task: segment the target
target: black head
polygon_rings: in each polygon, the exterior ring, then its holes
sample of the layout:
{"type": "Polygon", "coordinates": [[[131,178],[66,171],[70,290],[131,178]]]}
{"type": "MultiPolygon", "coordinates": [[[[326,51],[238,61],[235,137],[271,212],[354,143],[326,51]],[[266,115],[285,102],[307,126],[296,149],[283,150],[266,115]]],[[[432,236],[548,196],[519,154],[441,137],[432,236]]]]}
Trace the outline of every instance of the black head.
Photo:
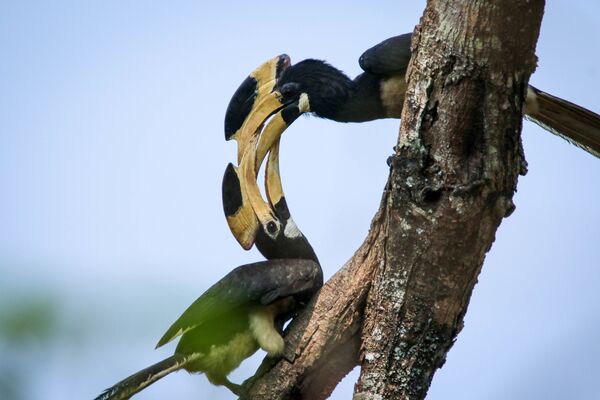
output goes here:
{"type": "MultiPolygon", "coordinates": [[[[258,231],[255,241],[256,247],[266,259],[284,259],[288,258],[299,259],[309,259],[318,263],[318,259],[313,249],[308,240],[299,229],[289,213],[286,202],[285,197],[281,197],[278,203],[274,205],[275,213],[281,224],[275,236],[272,232],[266,232],[265,228],[261,226],[258,231]]],[[[269,229],[268,223],[266,229],[269,229]]]]}
{"type": "Polygon", "coordinates": [[[332,118],[342,105],[347,99],[353,89],[353,82],[341,71],[321,60],[307,59],[285,69],[282,73],[275,86],[274,90],[281,92],[283,103],[290,103],[294,101],[298,101],[301,95],[305,93],[308,98],[310,111],[323,118],[332,118]]]}

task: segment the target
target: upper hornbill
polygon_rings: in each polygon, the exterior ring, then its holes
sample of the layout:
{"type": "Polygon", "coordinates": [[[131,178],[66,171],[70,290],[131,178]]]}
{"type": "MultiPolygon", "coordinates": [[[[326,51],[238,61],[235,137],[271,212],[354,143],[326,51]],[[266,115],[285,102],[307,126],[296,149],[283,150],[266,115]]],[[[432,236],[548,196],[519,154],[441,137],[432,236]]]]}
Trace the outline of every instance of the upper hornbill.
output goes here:
{"type": "MultiPolygon", "coordinates": [[[[290,121],[296,118],[296,110],[313,113],[320,117],[342,122],[361,122],[384,118],[400,118],[406,88],[405,75],[411,55],[410,48],[412,33],[389,38],[364,52],[359,59],[359,63],[364,72],[352,80],[341,71],[323,61],[311,59],[304,60],[292,66],[287,58],[279,67],[277,80],[268,96],[264,90],[259,92],[252,77],[245,80],[235,93],[228,107],[225,120],[225,134],[227,139],[235,137],[243,122],[249,118],[263,118],[284,107],[295,105],[290,115],[290,121]],[[261,107],[251,107],[256,102],[261,102],[261,107]]],[[[584,108],[529,86],[523,111],[526,117],[546,129],[600,158],[600,116],[584,108]]]]}
{"type": "MultiPolygon", "coordinates": [[[[268,155],[265,176],[265,186],[269,203],[264,201],[256,183],[257,172],[266,154],[256,156],[256,143],[261,135],[255,130],[247,133],[249,146],[240,144],[240,162],[237,168],[230,163],[225,170],[222,190],[224,212],[234,235],[246,249],[254,243],[267,260],[237,267],[205,292],[177,319],[158,342],[159,347],[181,336],[174,355],[134,374],[103,392],[96,400],[110,400],[126,399],[170,373],[182,369],[192,373],[205,373],[211,383],[225,386],[238,395],[241,388],[228,380],[227,375],[260,347],[273,357],[283,356],[284,342],[281,335],[283,324],[295,314],[301,305],[307,302],[323,284],[323,274],[314,250],[292,219],[285,200],[279,173],[279,140],[274,140],[267,149],[268,155]]],[[[273,82],[272,60],[256,69],[263,72],[258,81],[273,82]]],[[[272,123],[265,131],[286,128],[272,123]]],[[[282,132],[278,131],[274,135],[279,137],[282,132]]]]}

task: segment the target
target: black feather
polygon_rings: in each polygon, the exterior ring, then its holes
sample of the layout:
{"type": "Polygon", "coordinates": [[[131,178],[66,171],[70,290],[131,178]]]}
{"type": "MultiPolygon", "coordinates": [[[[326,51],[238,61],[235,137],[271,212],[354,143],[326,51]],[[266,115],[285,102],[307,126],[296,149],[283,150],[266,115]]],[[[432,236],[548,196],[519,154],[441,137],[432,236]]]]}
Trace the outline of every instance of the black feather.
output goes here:
{"type": "Polygon", "coordinates": [[[299,83],[299,92],[308,94],[310,105],[310,110],[320,117],[333,119],[333,118],[351,94],[354,89],[354,82],[341,71],[322,60],[308,59],[300,62],[290,67],[283,72],[280,79],[277,84],[277,90],[287,83],[299,83]]]}
{"type": "Polygon", "coordinates": [[[364,71],[375,75],[386,76],[401,74],[405,73],[411,57],[411,48],[412,32],[387,39],[367,50],[359,57],[359,64],[364,71]]]}
{"type": "Polygon", "coordinates": [[[130,376],[119,382],[110,388],[107,389],[101,394],[94,400],[123,400],[128,399],[133,395],[170,373],[182,368],[191,357],[187,357],[175,355],[165,359],[130,376]]]}

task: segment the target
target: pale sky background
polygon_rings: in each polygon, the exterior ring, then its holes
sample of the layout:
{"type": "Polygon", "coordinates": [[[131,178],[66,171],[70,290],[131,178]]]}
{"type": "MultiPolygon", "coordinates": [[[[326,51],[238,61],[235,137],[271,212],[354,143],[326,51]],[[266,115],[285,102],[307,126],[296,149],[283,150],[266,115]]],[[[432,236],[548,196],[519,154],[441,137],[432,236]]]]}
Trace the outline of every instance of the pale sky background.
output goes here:
{"type": "MultiPolygon", "coordinates": [[[[357,59],[365,49],[390,36],[414,30],[426,2],[393,1],[352,3],[346,1],[258,2],[127,1],[5,1],[0,4],[0,397],[4,400],[91,399],[118,380],[172,353],[174,346],[152,350],[164,331],[197,296],[235,266],[262,259],[257,251],[244,252],[231,236],[222,213],[220,186],[226,163],[234,159],[235,144],[223,141],[223,116],[229,99],[244,77],[267,58],[285,52],[296,62],[309,57],[325,59],[353,77],[360,72],[357,59]],[[14,335],[6,321],[18,319],[27,311],[43,321],[38,338],[27,316],[14,335]]],[[[502,223],[477,284],[462,331],[443,368],[435,375],[428,399],[597,399],[600,370],[600,279],[598,255],[600,235],[600,161],[527,122],[522,133],[530,173],[520,179],[515,213],[502,223]]],[[[281,168],[289,205],[297,223],[312,242],[328,279],[353,253],[365,236],[388,174],[387,159],[396,140],[398,120],[342,125],[314,118],[301,118],[288,130],[282,143],[281,168]],[[337,196],[346,200],[324,203],[319,199],[337,196]]],[[[588,0],[549,0],[538,46],[539,66],[531,81],[539,88],[600,112],[599,2],[588,0]]],[[[226,389],[211,386],[205,377],[176,373],[157,383],[135,399],[233,399],[226,389]]],[[[237,383],[251,375],[264,355],[259,352],[230,376],[237,383]]],[[[332,399],[350,399],[357,370],[338,387],[332,399]]]]}

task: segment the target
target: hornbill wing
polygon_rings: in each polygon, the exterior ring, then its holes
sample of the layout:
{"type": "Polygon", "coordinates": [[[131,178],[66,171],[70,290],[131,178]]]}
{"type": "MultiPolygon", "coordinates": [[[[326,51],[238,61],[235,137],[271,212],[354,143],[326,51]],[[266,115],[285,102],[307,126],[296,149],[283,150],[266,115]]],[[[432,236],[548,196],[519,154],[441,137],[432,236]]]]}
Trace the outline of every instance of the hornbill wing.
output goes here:
{"type": "Polygon", "coordinates": [[[367,50],[359,57],[359,65],[364,71],[372,74],[385,76],[392,75],[404,74],[408,66],[411,56],[411,45],[412,33],[405,34],[389,38],[367,50]]]}
{"type": "Polygon", "coordinates": [[[211,287],[194,302],[171,326],[159,341],[157,347],[161,346],[190,330],[209,322],[234,314],[239,310],[252,305],[268,305],[283,297],[293,296],[302,299],[311,295],[322,286],[322,272],[320,266],[312,260],[298,259],[280,259],[265,261],[239,266],[211,287]]]}

